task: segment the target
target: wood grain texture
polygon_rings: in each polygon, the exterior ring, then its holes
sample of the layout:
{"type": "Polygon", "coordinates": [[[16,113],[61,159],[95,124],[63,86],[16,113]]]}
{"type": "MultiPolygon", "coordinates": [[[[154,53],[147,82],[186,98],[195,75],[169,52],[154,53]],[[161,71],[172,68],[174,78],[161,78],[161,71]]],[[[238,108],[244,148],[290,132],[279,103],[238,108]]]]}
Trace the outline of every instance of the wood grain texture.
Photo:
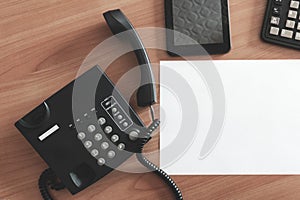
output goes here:
{"type": "MultiPolygon", "coordinates": [[[[136,27],[164,27],[164,13],[163,0],[72,0],[0,0],[0,115],[0,200],[40,199],[37,183],[39,175],[47,166],[28,143],[14,127],[14,122],[50,95],[72,80],[76,76],[77,70],[88,53],[98,44],[110,36],[111,34],[102,17],[102,13],[110,9],[121,8],[136,27]]],[[[223,200],[244,200],[300,199],[300,178],[296,176],[174,176],[186,199],[223,200]]],[[[300,57],[299,51],[288,49],[265,43],[260,40],[260,32],[266,1],[254,0],[230,0],[232,43],[232,51],[225,55],[213,56],[213,59],[296,59],[300,57]]],[[[171,194],[153,174],[130,174],[116,171],[77,195],[73,196],[66,190],[53,193],[56,199],[74,199],[78,200],[93,199],[172,199],[171,194]]],[[[132,54],[119,58],[106,71],[113,81],[118,81],[123,74],[136,65],[132,54]]],[[[152,61],[157,63],[161,60],[173,59],[163,51],[150,50],[149,54],[152,61]]],[[[137,79],[120,88],[125,97],[130,98],[130,88],[134,88],[137,83],[137,79]]],[[[132,102],[144,121],[149,122],[148,110],[137,108],[133,99],[132,102]]],[[[158,149],[159,145],[158,135],[146,147],[147,151],[158,149]]],[[[159,68],[155,66],[156,79],[159,68]]],[[[158,114],[158,105],[155,110],[158,114]]]]}

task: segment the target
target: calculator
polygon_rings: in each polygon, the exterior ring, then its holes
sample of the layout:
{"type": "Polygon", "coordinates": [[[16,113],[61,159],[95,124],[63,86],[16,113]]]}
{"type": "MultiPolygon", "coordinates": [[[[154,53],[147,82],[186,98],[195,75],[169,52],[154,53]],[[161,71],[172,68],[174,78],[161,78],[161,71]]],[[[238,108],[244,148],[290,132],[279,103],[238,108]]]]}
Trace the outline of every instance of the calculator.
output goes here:
{"type": "Polygon", "coordinates": [[[299,17],[300,9],[300,0],[268,0],[261,36],[264,41],[293,48],[300,49],[300,15],[299,17]]]}

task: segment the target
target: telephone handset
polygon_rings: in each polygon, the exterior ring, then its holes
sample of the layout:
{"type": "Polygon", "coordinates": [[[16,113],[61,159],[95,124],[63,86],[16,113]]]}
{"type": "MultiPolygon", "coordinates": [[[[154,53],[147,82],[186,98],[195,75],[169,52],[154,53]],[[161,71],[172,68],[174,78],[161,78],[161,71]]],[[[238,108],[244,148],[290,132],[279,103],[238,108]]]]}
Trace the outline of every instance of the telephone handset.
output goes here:
{"type": "MultiPolygon", "coordinates": [[[[39,186],[43,199],[52,199],[48,191],[47,185],[56,190],[66,188],[73,194],[76,194],[106,175],[125,161],[131,156],[136,153],[138,160],[146,167],[150,169],[162,178],[165,183],[172,189],[175,195],[176,199],[182,199],[181,192],[172,179],[165,173],[144,157],[141,153],[143,147],[151,138],[151,133],[159,126],[159,120],[155,120],[152,115],[153,121],[149,127],[146,127],[133,109],[125,100],[112,82],[99,66],[95,66],[89,70],[53,95],[14,124],[18,129],[50,167],[42,173],[39,180],[39,186]],[[74,86],[78,92],[79,90],[81,94],[74,98],[74,86]],[[97,86],[95,90],[95,82],[97,86]]],[[[141,78],[148,83],[139,87],[137,94],[137,101],[139,106],[150,106],[156,102],[156,93],[154,80],[149,59],[145,49],[137,33],[125,15],[119,9],[106,12],[104,16],[111,30],[115,34],[129,30],[128,38],[134,48],[137,59],[141,67],[141,78]]]]}

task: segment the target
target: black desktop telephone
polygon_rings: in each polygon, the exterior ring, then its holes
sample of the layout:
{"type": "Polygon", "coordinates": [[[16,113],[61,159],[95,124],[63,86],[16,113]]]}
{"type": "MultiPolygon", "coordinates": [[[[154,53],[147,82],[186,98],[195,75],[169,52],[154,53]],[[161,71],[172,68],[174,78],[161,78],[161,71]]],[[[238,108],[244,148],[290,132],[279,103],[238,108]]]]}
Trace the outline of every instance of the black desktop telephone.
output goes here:
{"type": "MultiPolygon", "coordinates": [[[[152,124],[147,128],[136,113],[124,99],[111,81],[99,66],[95,66],[53,95],[14,124],[50,167],[41,174],[39,181],[39,186],[41,194],[44,199],[52,199],[47,186],[57,190],[66,188],[74,195],[108,174],[135,153],[140,162],[162,178],[174,192],[176,199],[183,199],[180,191],[172,179],[164,172],[148,160],[141,154],[144,144],[150,140],[151,134],[159,125],[159,120],[155,119],[152,111],[152,124]],[[80,94],[75,97],[73,93],[75,85],[80,94]]],[[[147,84],[140,86],[137,92],[137,101],[139,106],[150,106],[156,102],[156,94],[154,80],[149,59],[140,38],[124,14],[119,10],[114,10],[104,13],[105,19],[111,30],[115,34],[129,30],[128,37],[134,48],[141,71],[141,77],[147,84]]]]}

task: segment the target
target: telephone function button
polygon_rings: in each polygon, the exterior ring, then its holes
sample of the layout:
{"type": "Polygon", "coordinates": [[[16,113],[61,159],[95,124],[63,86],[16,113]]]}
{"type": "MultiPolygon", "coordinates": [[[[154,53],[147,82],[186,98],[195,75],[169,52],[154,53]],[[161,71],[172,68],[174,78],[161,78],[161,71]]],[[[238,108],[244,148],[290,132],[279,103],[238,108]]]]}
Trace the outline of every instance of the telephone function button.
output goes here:
{"type": "Polygon", "coordinates": [[[97,162],[99,166],[100,165],[101,166],[105,164],[105,162],[106,162],[104,158],[99,158],[97,162]]]}
{"type": "Polygon", "coordinates": [[[78,139],[83,140],[85,137],[86,136],[84,132],[79,132],[77,135],[78,139]]]}
{"type": "Polygon", "coordinates": [[[113,142],[117,142],[119,140],[119,136],[115,134],[111,137],[111,141],[113,142]]]}
{"type": "Polygon", "coordinates": [[[100,125],[104,125],[106,123],[106,119],[104,117],[100,117],[98,120],[98,122],[100,125]]]}
{"type": "Polygon", "coordinates": [[[91,147],[92,146],[92,142],[90,141],[86,141],[84,144],[84,145],[87,149],[91,147]]]}
{"type": "Polygon", "coordinates": [[[113,107],[115,108],[112,108],[112,112],[115,113],[117,112],[117,108],[113,107]]]}
{"type": "Polygon", "coordinates": [[[112,130],[113,130],[111,126],[106,126],[104,130],[106,134],[107,133],[108,134],[112,132],[112,130]]]}
{"type": "Polygon", "coordinates": [[[120,150],[124,150],[125,148],[125,144],[124,143],[120,143],[118,146],[119,151],[120,150]]]}

